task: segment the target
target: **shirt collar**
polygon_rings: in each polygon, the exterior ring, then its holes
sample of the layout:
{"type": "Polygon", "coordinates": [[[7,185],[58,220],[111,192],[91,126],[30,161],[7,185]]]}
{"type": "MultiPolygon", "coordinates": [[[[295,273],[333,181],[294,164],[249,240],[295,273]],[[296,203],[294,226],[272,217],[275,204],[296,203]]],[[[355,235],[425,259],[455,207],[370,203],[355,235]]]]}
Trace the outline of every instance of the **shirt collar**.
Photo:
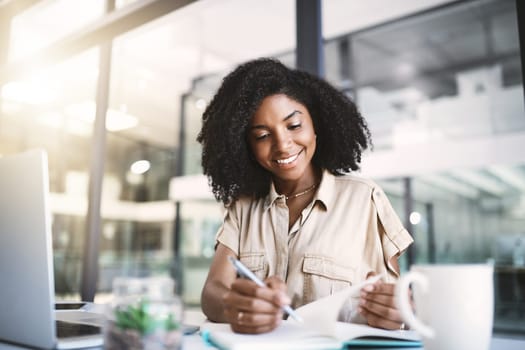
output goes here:
{"type": "Polygon", "coordinates": [[[285,196],[277,193],[274,184],[272,180],[270,187],[270,190],[265,199],[264,207],[264,211],[268,209],[273,205],[276,200],[280,199],[285,200],[285,196]]]}
{"type": "Polygon", "coordinates": [[[322,178],[315,199],[321,201],[327,211],[330,208],[332,204],[335,192],[335,176],[327,170],[323,170],[322,178]]]}
{"type": "MultiPolygon", "coordinates": [[[[315,201],[320,201],[326,209],[330,208],[333,200],[335,189],[335,176],[327,170],[323,170],[322,177],[320,184],[314,198],[315,201]]],[[[285,200],[285,196],[277,193],[273,181],[270,186],[270,190],[265,199],[264,206],[264,210],[268,209],[278,200],[285,200]]]]}

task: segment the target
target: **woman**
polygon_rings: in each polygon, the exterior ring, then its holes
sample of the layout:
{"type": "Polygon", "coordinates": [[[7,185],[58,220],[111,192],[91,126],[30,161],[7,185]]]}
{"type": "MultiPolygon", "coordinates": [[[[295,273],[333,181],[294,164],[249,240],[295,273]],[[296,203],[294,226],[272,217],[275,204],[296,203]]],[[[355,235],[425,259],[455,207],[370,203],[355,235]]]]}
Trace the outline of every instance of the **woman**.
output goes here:
{"type": "Polygon", "coordinates": [[[348,175],[350,171],[358,169],[362,153],[371,143],[366,123],[352,101],[326,82],[307,73],[290,69],[274,59],[258,59],[239,66],[227,76],[203,115],[203,126],[197,140],[203,145],[202,164],[216,198],[224,203],[227,208],[223,224],[217,234],[216,252],[202,294],[202,309],[211,321],[230,323],[234,331],[245,333],[262,333],[274,329],[283,318],[281,307],[288,304],[295,308],[362,281],[372,274],[384,274],[383,281],[364,289],[359,300],[347,304],[340,314],[340,320],[361,322],[387,329],[400,329],[402,321],[393,301],[393,284],[399,273],[397,258],[412,241],[381,189],[372,181],[348,175]],[[239,259],[267,284],[268,288],[258,287],[254,282],[239,278],[228,260],[229,255],[239,259]]]}

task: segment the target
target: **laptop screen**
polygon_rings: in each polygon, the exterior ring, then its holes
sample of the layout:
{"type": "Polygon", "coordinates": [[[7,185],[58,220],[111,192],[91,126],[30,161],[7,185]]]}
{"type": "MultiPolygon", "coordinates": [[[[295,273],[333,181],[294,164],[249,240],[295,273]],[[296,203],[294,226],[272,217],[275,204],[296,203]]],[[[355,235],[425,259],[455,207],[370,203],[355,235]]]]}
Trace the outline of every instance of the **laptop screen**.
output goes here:
{"type": "Polygon", "coordinates": [[[55,341],[54,300],[54,288],[51,231],[51,215],[48,206],[49,181],[48,177],[47,154],[41,150],[35,150],[16,155],[0,157],[0,311],[0,340],[38,347],[53,348],[55,341]]]}

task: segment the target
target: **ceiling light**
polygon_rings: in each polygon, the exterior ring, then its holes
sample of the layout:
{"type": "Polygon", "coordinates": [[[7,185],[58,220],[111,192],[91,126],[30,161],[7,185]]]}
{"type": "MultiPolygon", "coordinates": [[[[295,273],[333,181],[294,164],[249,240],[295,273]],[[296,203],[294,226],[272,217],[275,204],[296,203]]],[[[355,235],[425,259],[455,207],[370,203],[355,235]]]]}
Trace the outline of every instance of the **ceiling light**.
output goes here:
{"type": "Polygon", "coordinates": [[[141,174],[143,174],[149,170],[151,166],[150,162],[146,160],[138,160],[131,165],[130,169],[132,173],[140,175],[141,174]]]}
{"type": "Polygon", "coordinates": [[[138,125],[138,118],[134,116],[120,110],[108,109],[107,113],[106,128],[107,130],[112,132],[130,129],[138,125]]]}
{"type": "Polygon", "coordinates": [[[9,101],[32,105],[38,105],[49,104],[57,99],[57,93],[49,85],[32,81],[31,82],[23,81],[13,81],[3,85],[1,93],[2,98],[9,101]]]}
{"type": "Polygon", "coordinates": [[[420,223],[421,221],[421,214],[419,212],[413,211],[409,216],[409,220],[412,225],[416,225],[420,223]]]}
{"type": "MultiPolygon", "coordinates": [[[[120,110],[110,109],[107,110],[106,121],[106,130],[113,132],[120,131],[132,128],[138,125],[138,118],[127,113],[126,105],[121,105],[120,110]]],[[[84,102],[67,106],[65,109],[66,114],[72,118],[89,123],[93,123],[95,119],[96,109],[96,103],[93,101],[84,101],[84,102]]]]}
{"type": "Polygon", "coordinates": [[[206,106],[206,101],[203,99],[198,99],[195,103],[195,107],[200,110],[204,110],[206,106]]]}
{"type": "Polygon", "coordinates": [[[52,112],[46,112],[36,116],[37,122],[48,127],[65,130],[71,134],[88,137],[92,132],[92,128],[90,123],[81,120],[70,118],[66,118],[62,115],[58,113],[52,112]]]}

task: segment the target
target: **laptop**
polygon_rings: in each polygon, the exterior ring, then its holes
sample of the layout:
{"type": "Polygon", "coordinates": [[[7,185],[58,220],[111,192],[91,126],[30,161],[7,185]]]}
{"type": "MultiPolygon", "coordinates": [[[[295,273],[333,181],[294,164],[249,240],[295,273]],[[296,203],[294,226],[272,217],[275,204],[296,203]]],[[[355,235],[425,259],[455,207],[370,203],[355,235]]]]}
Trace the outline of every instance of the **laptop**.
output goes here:
{"type": "Polygon", "coordinates": [[[0,157],[0,342],[46,349],[71,349],[100,346],[104,343],[101,327],[81,323],[57,321],[55,309],[51,217],[48,200],[49,188],[47,154],[42,150],[34,150],[11,156],[0,157]],[[57,336],[58,329],[63,330],[62,326],[57,327],[57,323],[65,325],[66,337],[57,336]]]}

